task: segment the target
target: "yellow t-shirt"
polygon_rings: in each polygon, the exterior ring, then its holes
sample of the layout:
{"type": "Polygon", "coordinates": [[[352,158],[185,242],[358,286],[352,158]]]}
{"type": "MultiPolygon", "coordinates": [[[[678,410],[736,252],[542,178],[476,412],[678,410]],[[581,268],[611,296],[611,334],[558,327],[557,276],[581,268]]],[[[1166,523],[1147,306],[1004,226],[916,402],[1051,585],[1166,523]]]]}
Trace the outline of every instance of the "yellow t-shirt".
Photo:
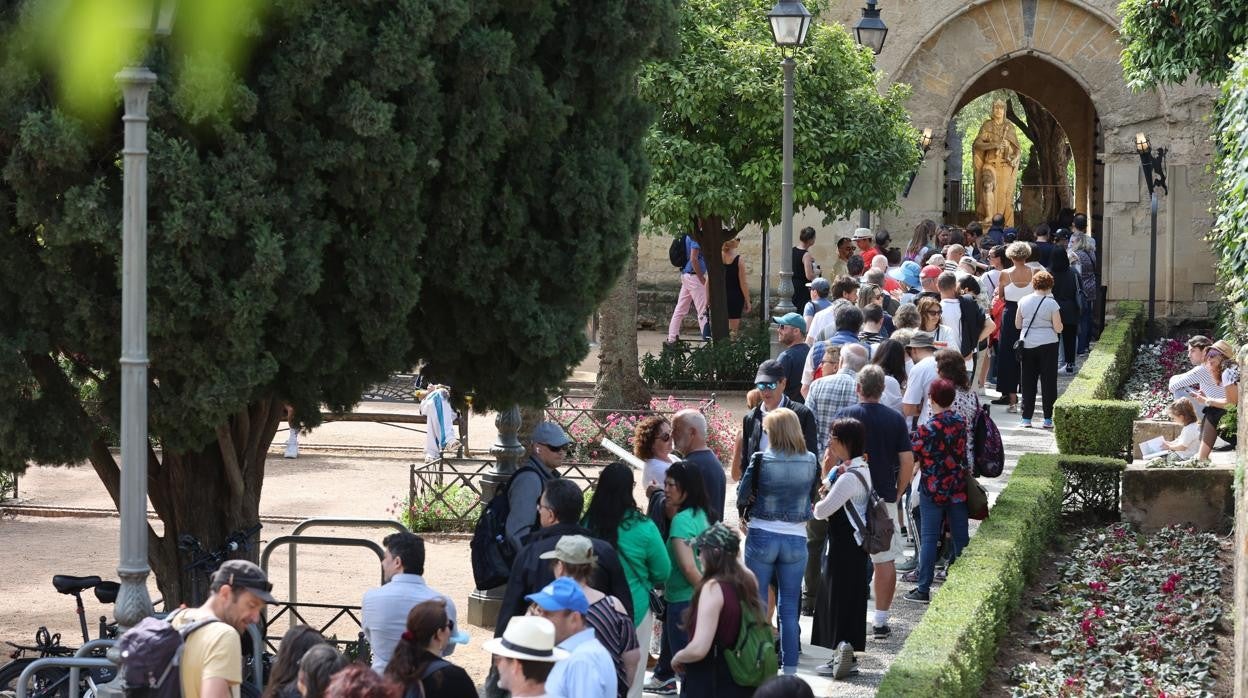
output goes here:
{"type": "MultiPolygon", "coordinates": [[[[205,678],[223,678],[230,684],[233,697],[239,698],[242,678],[242,656],[240,635],[230,624],[216,621],[199,628],[187,638],[181,658],[180,671],[182,698],[200,698],[202,682],[205,678]]],[[[175,630],[203,618],[213,617],[210,612],[201,608],[192,608],[177,613],[170,621],[175,630]]]]}

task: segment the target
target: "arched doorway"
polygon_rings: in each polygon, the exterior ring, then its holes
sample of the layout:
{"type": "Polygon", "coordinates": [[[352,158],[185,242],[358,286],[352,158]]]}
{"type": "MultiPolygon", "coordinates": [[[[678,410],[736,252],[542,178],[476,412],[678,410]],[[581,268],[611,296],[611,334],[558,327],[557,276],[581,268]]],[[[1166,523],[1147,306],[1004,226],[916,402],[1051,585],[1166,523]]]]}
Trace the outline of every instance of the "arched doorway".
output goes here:
{"type": "MultiPolygon", "coordinates": [[[[955,102],[947,120],[945,172],[943,219],[947,222],[966,223],[965,207],[958,204],[966,199],[962,194],[962,148],[960,143],[952,142],[955,138],[974,138],[974,133],[960,134],[954,124],[957,113],[978,97],[1001,90],[1008,90],[1027,97],[1040,105],[1060,126],[1069,145],[1075,172],[1073,205],[1076,210],[1086,212],[1094,223],[1100,219],[1100,203],[1093,191],[1098,123],[1096,110],[1086,89],[1071,75],[1060,67],[1038,56],[1024,54],[995,63],[973,80],[955,102]]],[[[1099,235],[1099,226],[1094,226],[1094,234],[1099,235]]]]}

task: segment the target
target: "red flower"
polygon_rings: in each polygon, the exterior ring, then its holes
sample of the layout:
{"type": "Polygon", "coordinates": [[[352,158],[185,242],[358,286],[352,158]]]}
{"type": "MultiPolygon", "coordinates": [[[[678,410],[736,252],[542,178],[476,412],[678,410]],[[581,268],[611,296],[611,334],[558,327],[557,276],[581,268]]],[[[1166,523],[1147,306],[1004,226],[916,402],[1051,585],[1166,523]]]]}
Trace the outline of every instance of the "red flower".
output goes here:
{"type": "Polygon", "coordinates": [[[1105,582],[1097,581],[1093,581],[1088,584],[1089,588],[1093,591],[1098,592],[1103,592],[1107,590],[1107,585],[1105,582]]]}
{"type": "Polygon", "coordinates": [[[1097,643],[1096,638],[1092,635],[1088,635],[1085,640],[1087,647],[1091,648],[1096,647],[1097,643]]]}

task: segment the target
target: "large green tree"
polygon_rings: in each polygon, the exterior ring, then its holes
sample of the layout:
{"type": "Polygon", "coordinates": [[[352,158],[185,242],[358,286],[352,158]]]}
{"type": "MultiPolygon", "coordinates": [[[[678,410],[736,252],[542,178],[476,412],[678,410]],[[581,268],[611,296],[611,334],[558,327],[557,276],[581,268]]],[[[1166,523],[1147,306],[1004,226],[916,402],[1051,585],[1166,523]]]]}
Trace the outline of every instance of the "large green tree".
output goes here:
{"type": "MultiPolygon", "coordinates": [[[[706,253],[715,337],[727,336],[723,267],[719,252],[725,238],[749,223],[769,224],[780,221],[781,143],[783,117],[781,55],[772,40],[766,15],[773,3],[769,0],[685,0],[678,57],[646,65],[639,82],[641,95],[659,111],[645,145],[655,171],[646,197],[646,212],[655,228],[674,235],[693,231],[706,253]]],[[[843,25],[818,21],[828,3],[822,0],[805,4],[816,17],[803,48],[797,52],[795,76],[795,207],[816,206],[831,220],[861,208],[876,210],[892,207],[911,170],[918,165],[917,135],[903,106],[909,88],[895,84],[880,91],[881,73],[875,72],[871,52],[858,46],[843,25]]]]}
{"type": "Polygon", "coordinates": [[[1248,0],[1123,0],[1118,9],[1121,20],[1120,32],[1123,45],[1121,60],[1128,83],[1135,89],[1145,89],[1170,84],[1180,84],[1191,78],[1204,84],[1215,85],[1222,83],[1231,68],[1234,54],[1248,42],[1248,0]]]}
{"type": "MultiPolygon", "coordinates": [[[[222,67],[170,42],[157,46],[150,60],[160,79],[152,95],[149,258],[150,421],[149,492],[164,535],[149,531],[151,561],[166,601],[184,600],[188,581],[178,562],[177,538],[187,532],[214,548],[230,530],[257,522],[267,449],[287,402],[303,427],[318,423],[321,405],[349,409],[368,385],[423,361],[428,376],[474,396],[477,408],[539,402],[587,352],[582,327],[630,255],[648,172],[641,143],[652,112],[633,90],[637,68],[659,48],[674,44],[675,0],[273,0],[262,16],[238,17],[235,31],[252,36],[251,60],[208,100],[197,86],[222,67]]],[[[70,464],[88,459],[116,501],[120,474],[108,440],[119,421],[121,125],[116,111],[106,124],[83,121],[57,104],[50,70],[24,23],[43,0],[0,0],[0,468],[18,471],[29,463],[70,464]]]]}

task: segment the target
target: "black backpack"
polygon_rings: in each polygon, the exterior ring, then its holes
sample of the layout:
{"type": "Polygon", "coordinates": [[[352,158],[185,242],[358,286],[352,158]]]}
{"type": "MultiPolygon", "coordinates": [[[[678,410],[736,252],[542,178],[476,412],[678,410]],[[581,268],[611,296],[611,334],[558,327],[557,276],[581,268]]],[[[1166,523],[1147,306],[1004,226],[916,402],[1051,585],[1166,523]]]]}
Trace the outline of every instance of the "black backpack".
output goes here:
{"type": "Polygon", "coordinates": [[[958,297],[961,314],[960,324],[961,336],[961,344],[959,348],[961,354],[965,356],[973,352],[977,345],[979,336],[985,325],[985,313],[974,300],[963,296],[958,297]]]}
{"type": "Polygon", "coordinates": [[[192,622],[176,630],[166,618],[146,617],[122,636],[117,643],[121,659],[120,671],[124,681],[126,696],[136,698],[178,698],[181,694],[180,664],[186,640],[195,631],[211,623],[223,622],[215,618],[207,618],[192,622]]]}
{"type": "Polygon", "coordinates": [[[490,589],[506,584],[510,576],[512,564],[518,551],[513,548],[506,535],[506,523],[510,513],[509,490],[516,477],[526,471],[537,473],[537,469],[530,465],[518,468],[485,506],[475,527],[471,543],[471,561],[476,589],[490,589]]]}
{"type": "Polygon", "coordinates": [[[423,682],[435,673],[452,664],[448,661],[443,659],[435,659],[428,664],[422,672],[419,678],[411,683],[404,692],[403,698],[426,698],[423,682]]]}
{"type": "Polygon", "coordinates": [[[683,270],[689,261],[689,256],[688,247],[686,242],[687,234],[673,240],[669,247],[669,259],[672,265],[677,268],[683,270]]]}

